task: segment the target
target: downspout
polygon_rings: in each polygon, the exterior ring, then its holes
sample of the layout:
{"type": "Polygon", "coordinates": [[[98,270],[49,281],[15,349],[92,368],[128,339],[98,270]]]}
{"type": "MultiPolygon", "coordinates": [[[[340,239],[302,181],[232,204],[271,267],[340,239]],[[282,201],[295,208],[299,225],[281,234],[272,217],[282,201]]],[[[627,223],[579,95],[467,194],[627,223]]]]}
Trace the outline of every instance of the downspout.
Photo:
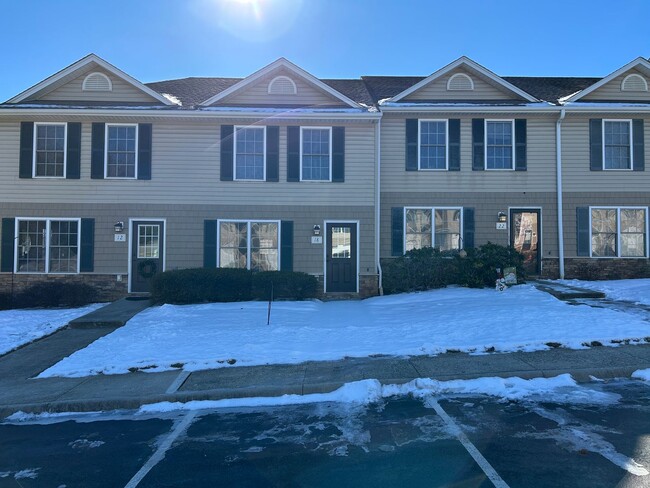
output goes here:
{"type": "Polygon", "coordinates": [[[564,279],[565,274],[564,261],[564,249],[563,226],[563,199],[562,176],[562,154],[561,144],[562,140],[561,135],[561,126],[566,114],[563,107],[560,112],[560,115],[556,123],[556,149],[557,181],[556,185],[557,203],[558,234],[559,256],[559,275],[560,279],[564,279]]]}
{"type": "Polygon", "coordinates": [[[376,174],[375,183],[376,187],[375,204],[375,245],[376,263],[378,274],[378,286],[379,296],[383,295],[383,273],[380,261],[380,208],[381,204],[380,197],[380,184],[381,180],[380,176],[381,166],[381,152],[380,148],[381,126],[381,119],[378,119],[376,127],[376,174]]]}

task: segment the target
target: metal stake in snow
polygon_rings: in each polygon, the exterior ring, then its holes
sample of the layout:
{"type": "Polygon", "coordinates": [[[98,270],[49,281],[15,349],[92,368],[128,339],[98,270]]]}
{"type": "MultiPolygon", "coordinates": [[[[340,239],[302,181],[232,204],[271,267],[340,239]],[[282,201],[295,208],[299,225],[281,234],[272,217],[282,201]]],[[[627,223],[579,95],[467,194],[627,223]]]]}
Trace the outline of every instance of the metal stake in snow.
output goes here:
{"type": "Polygon", "coordinates": [[[273,300],[274,289],[273,291],[273,282],[271,282],[270,298],[269,299],[267,317],[267,325],[270,325],[271,305],[273,300]]]}

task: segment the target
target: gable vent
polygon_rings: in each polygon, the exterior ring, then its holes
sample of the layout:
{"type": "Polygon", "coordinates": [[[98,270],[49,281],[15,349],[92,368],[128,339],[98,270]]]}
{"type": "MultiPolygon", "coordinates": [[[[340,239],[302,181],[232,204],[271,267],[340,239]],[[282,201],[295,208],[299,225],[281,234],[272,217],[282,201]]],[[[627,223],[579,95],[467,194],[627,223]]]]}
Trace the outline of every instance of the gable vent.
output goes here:
{"type": "Polygon", "coordinates": [[[637,74],[630,74],[624,79],[621,85],[621,91],[648,91],[648,87],[647,82],[641,75],[637,74]]]}
{"type": "Polygon", "coordinates": [[[295,84],[293,80],[285,76],[278,76],[271,81],[268,86],[268,94],[283,95],[293,95],[297,94],[297,89],[295,84]]]}
{"type": "Polygon", "coordinates": [[[82,91],[112,91],[112,84],[109,78],[105,74],[97,72],[93,72],[88,75],[84,80],[82,86],[82,91]]]}
{"type": "Polygon", "coordinates": [[[447,86],[447,90],[452,91],[469,91],[474,90],[474,86],[473,81],[469,76],[463,73],[457,73],[451,77],[448,81],[447,86]]]}

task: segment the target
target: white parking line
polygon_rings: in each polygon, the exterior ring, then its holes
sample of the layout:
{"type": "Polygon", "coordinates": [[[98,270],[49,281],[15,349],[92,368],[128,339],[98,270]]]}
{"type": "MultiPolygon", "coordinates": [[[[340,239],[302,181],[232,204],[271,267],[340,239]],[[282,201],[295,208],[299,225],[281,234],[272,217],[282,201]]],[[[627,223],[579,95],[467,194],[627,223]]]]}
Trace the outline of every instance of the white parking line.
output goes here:
{"type": "Polygon", "coordinates": [[[477,463],[483,471],[492,482],[496,488],[510,488],[475,446],[471,442],[460,428],[448,414],[442,408],[435,399],[430,398],[426,400],[426,405],[432,407],[448,426],[452,432],[463,445],[467,451],[477,463]]]}
{"type": "Polygon", "coordinates": [[[125,488],[135,488],[156,464],[157,464],[164,458],[166,453],[170,448],[172,444],[180,435],[186,431],[198,413],[197,411],[190,411],[173,429],[167,437],[163,441],[158,448],[150,458],[125,486],[125,488]]]}
{"type": "Polygon", "coordinates": [[[166,394],[171,394],[175,393],[190,375],[191,373],[187,371],[181,371],[180,373],[171,384],[166,391],[166,394]]]}

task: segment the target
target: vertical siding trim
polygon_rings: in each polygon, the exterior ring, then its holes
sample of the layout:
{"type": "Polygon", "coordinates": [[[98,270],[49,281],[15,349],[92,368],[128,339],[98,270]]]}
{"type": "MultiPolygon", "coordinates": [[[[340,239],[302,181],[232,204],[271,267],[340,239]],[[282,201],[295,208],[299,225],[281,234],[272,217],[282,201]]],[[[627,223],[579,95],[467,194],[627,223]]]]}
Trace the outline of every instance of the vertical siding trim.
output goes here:
{"type": "Polygon", "coordinates": [[[19,178],[32,178],[33,166],[33,155],[34,133],[34,122],[21,122],[20,145],[19,168],[19,178]]]}

